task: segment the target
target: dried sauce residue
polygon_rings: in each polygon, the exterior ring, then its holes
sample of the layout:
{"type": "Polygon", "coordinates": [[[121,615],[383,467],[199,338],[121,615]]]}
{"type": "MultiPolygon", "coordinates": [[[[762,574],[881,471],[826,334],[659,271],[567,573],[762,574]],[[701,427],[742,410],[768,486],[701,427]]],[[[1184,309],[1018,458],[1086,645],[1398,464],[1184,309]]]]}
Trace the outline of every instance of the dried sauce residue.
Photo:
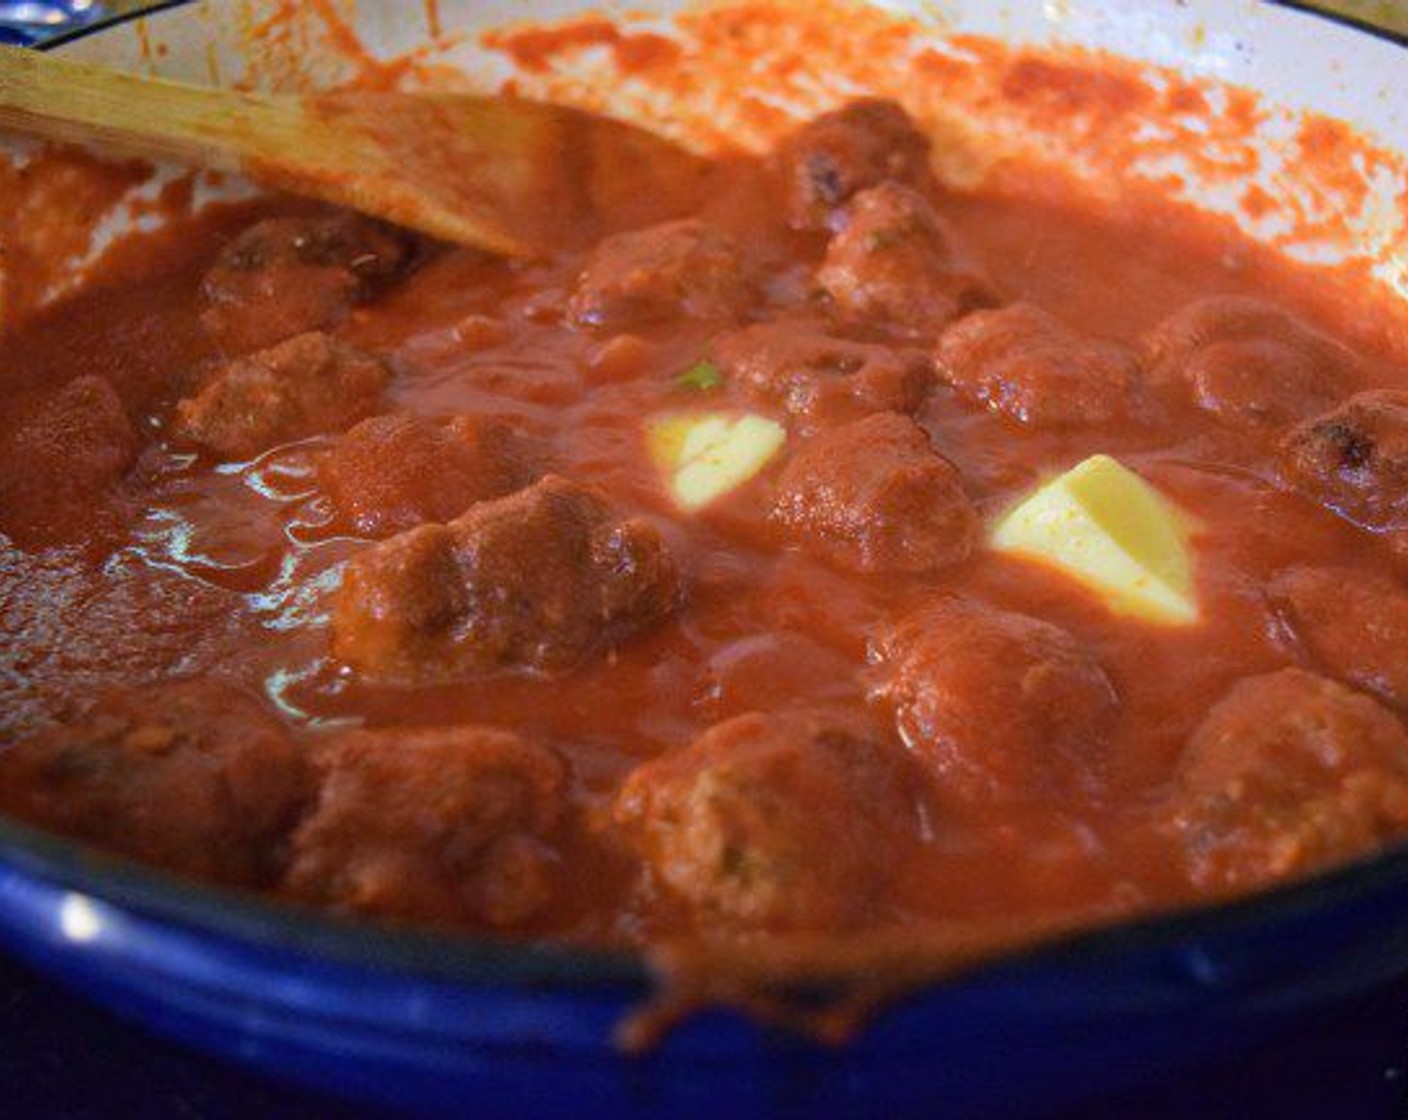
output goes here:
{"type": "Polygon", "coordinates": [[[1087,66],[1035,57],[1018,57],[1007,68],[1001,80],[1003,97],[1014,104],[1034,106],[1037,111],[1057,115],[1072,115],[1106,119],[1144,109],[1152,97],[1152,91],[1147,85],[1128,76],[1106,71],[1094,71],[1087,66]]]}
{"type": "Polygon", "coordinates": [[[246,74],[239,83],[242,87],[286,91],[354,84],[362,89],[395,89],[408,84],[431,85],[448,69],[434,62],[440,52],[454,45],[458,38],[442,34],[438,5],[429,1],[425,10],[429,41],[409,52],[385,58],[366,47],[356,28],[356,4],[350,0],[282,0],[253,4],[247,0],[240,20],[244,39],[259,46],[249,54],[246,74]]]}
{"type": "Polygon", "coordinates": [[[484,37],[485,44],[508,54],[518,68],[526,73],[542,74],[551,72],[565,54],[574,54],[594,48],[603,48],[610,51],[617,69],[623,74],[647,73],[678,62],[684,51],[678,42],[654,32],[627,32],[610,20],[598,17],[579,20],[563,26],[488,32],[484,37]]]}

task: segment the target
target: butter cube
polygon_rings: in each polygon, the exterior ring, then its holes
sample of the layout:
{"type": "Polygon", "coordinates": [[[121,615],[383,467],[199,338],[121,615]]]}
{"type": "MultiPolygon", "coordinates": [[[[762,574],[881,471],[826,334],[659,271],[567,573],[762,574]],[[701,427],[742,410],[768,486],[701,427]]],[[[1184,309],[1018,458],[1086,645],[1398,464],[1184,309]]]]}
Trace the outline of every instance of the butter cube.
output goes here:
{"type": "Polygon", "coordinates": [[[653,457],[665,475],[668,489],[678,505],[689,512],[698,511],[759,473],[784,444],[786,432],[777,422],[751,412],[737,415],[715,412],[672,414],[654,418],[648,426],[647,439],[653,457]]]}
{"type": "Polygon", "coordinates": [[[993,548],[1047,562],[1100,594],[1113,612],[1164,624],[1185,625],[1198,621],[1199,613],[1192,580],[1192,565],[1187,539],[1188,517],[1139,476],[1108,455],[1094,455],[1041,487],[1001,518],[990,535],[993,548]]]}

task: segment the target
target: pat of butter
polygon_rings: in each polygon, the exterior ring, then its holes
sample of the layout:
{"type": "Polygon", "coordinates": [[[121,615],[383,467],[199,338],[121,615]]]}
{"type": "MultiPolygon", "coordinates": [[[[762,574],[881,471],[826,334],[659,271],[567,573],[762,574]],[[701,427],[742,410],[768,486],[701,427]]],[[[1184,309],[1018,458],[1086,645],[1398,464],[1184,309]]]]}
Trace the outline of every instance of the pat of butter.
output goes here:
{"type": "Polygon", "coordinates": [[[1193,587],[1192,566],[1187,540],[1187,516],[1136,474],[1108,455],[1094,455],[1041,487],[1001,518],[992,532],[991,543],[996,549],[1047,561],[1100,594],[1113,611],[1161,623],[1183,625],[1197,621],[1199,613],[1193,587]]]}
{"type": "Polygon", "coordinates": [[[652,455],[666,476],[667,485],[674,500],[686,511],[698,511],[754,476],[771,460],[785,442],[785,431],[778,423],[757,414],[702,413],[698,414],[671,414],[653,419],[648,426],[648,442],[652,455]]]}

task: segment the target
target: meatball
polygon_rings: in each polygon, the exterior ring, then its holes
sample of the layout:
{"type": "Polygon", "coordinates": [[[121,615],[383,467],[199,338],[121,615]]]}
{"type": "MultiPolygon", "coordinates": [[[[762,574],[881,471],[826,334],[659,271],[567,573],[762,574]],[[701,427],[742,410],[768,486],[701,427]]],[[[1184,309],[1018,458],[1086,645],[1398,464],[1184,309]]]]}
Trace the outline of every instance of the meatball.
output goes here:
{"type": "Polygon", "coordinates": [[[889,101],[875,99],[852,102],[840,109],[813,119],[781,142],[774,159],[783,187],[789,224],[800,229],[825,229],[855,193],[891,179],[922,188],[930,183],[929,143],[900,106],[889,101]]]}
{"type": "Polygon", "coordinates": [[[325,773],[316,804],[293,836],[285,889],[296,897],[346,910],[405,920],[452,924],[470,922],[506,928],[529,920],[550,900],[555,853],[547,842],[563,811],[565,776],[563,764],[553,752],[506,731],[472,725],[443,728],[362,730],[346,733],[328,748],[322,760],[325,773]]]}
{"type": "Polygon", "coordinates": [[[1199,407],[1226,423],[1243,427],[1280,426],[1327,409],[1350,388],[1355,362],[1351,353],[1274,305],[1249,297],[1208,297],[1188,304],[1164,320],[1144,340],[1152,383],[1177,395],[1188,397],[1199,407]]]}
{"type": "Polygon", "coordinates": [[[411,255],[408,241],[389,228],[347,212],[325,216],[264,219],[246,229],[225,247],[202,282],[202,324],[228,352],[239,353],[260,349],[308,331],[332,327],[344,318],[349,308],[403,268],[411,255]]]}
{"type": "Polygon", "coordinates": [[[368,548],[348,562],[333,614],[333,653],[366,672],[397,679],[422,680],[448,679],[512,667],[549,671],[569,669],[593,652],[612,647],[672,614],[680,599],[681,581],[675,562],[657,530],[645,520],[621,518],[597,489],[550,475],[517,494],[476,505],[450,524],[426,524],[368,548]]]}
{"type": "Polygon", "coordinates": [[[1408,736],[1393,714],[1371,699],[1320,676],[1298,669],[1288,669],[1240,681],[1210,712],[1188,742],[1177,773],[1175,821],[1185,840],[1190,875],[1203,888],[1245,888],[1354,858],[1408,832],[1408,736]]]}
{"type": "Polygon", "coordinates": [[[400,412],[366,419],[347,432],[319,459],[318,476],[341,521],[369,537],[385,537],[428,521],[443,522],[462,514],[474,502],[503,496],[529,483],[535,473],[536,453],[509,423],[489,417],[462,414],[443,421],[400,412]]]}
{"type": "Polygon", "coordinates": [[[569,306],[569,317],[580,326],[618,330],[639,324],[679,315],[701,319],[728,319],[745,304],[744,277],[734,248],[725,236],[697,219],[684,219],[612,236],[597,244],[583,272],[569,306]]]}
{"type": "Polygon", "coordinates": [[[972,550],[979,531],[978,516],[965,493],[958,469],[932,448],[925,432],[907,416],[883,413],[824,431],[806,442],[781,473],[773,513],[774,520],[809,549],[838,567],[869,573],[931,572],[964,560],[972,550]]]}
{"type": "Polygon", "coordinates": [[[808,425],[856,414],[881,411],[912,413],[921,406],[932,384],[932,363],[920,349],[845,339],[814,319],[766,322],[724,336],[715,343],[714,354],[722,370],[760,401],[781,406],[799,420],[808,425]]]}
{"type": "Polygon", "coordinates": [[[688,906],[700,921],[733,930],[835,931],[873,922],[884,903],[887,871],[919,830],[919,811],[902,750],[882,741],[870,726],[855,717],[810,709],[741,715],[712,727],[686,748],[642,765],[628,778],[616,800],[614,815],[660,886],[688,906]]]}
{"type": "Polygon", "coordinates": [[[967,400],[1005,414],[1020,424],[1035,427],[1058,427],[1127,419],[1132,414],[1139,362],[1131,351],[1116,343],[1082,336],[1066,327],[1047,312],[1029,304],[1020,303],[1000,309],[975,312],[946,329],[937,346],[938,375],[967,400]]]}
{"type": "Polygon", "coordinates": [[[0,802],[6,811],[30,822],[174,871],[243,886],[265,886],[277,877],[281,848],[312,792],[311,774],[302,753],[270,715],[242,693],[208,681],[194,680],[115,690],[104,696],[86,718],[53,728],[0,753],[0,802]]]}
{"type": "Polygon", "coordinates": [[[1360,526],[1377,532],[1408,529],[1408,391],[1376,390],[1355,394],[1335,409],[1296,426],[1283,437],[1278,454],[1279,472],[1290,486],[1360,526]]]}
{"type": "Polygon", "coordinates": [[[872,698],[894,708],[900,733],[913,752],[933,770],[943,791],[962,801],[1017,801],[1054,793],[1063,796],[1087,789],[1095,773],[1094,762],[1117,716],[1118,700],[1110,680],[1091,652],[1071,634],[1052,623],[954,597],[942,597],[916,609],[876,637],[872,644],[872,698]]]}
{"type": "Polygon", "coordinates": [[[0,531],[17,541],[42,545],[80,539],[94,533],[93,515],[103,520],[116,487],[138,456],[138,439],[112,386],[102,378],[85,374],[56,390],[27,395],[15,401],[0,421],[0,531]]]}
{"type": "Polygon", "coordinates": [[[844,228],[832,238],[816,280],[844,315],[860,319],[878,318],[921,331],[936,331],[968,311],[993,301],[986,284],[963,263],[951,233],[924,196],[904,185],[888,182],[857,194],[847,210],[844,228]]]}
{"type": "Polygon", "coordinates": [[[1309,654],[1320,667],[1395,706],[1408,708],[1408,591],[1390,577],[1344,568],[1295,568],[1279,574],[1269,587],[1272,599],[1309,654]]]}
{"type": "Polygon", "coordinates": [[[226,460],[250,459],[276,445],[343,429],[374,412],[390,375],[380,360],[323,333],[313,332],[294,337],[265,350],[224,363],[198,393],[178,403],[172,426],[173,436],[226,460]]]}

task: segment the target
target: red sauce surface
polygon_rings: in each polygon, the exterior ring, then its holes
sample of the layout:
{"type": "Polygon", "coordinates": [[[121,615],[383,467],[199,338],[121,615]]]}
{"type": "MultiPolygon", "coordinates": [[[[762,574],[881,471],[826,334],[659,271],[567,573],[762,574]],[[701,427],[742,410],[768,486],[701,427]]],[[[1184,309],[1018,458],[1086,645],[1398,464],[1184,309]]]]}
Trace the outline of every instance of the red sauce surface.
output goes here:
{"type": "MultiPolygon", "coordinates": [[[[317,328],[385,367],[385,387],[362,411],[253,455],[216,453],[183,435],[190,402],[231,364],[272,344],[213,329],[204,281],[233,240],[262,219],[323,213],[272,199],[187,220],[132,241],[79,291],[28,320],[0,349],[0,404],[12,431],[85,376],[102,379],[114,393],[132,431],[131,463],[73,494],[12,440],[0,468],[23,481],[0,495],[0,737],[7,743],[2,796],[12,811],[175,868],[336,908],[460,928],[626,946],[682,938],[992,927],[992,942],[1011,942],[1013,926],[1094,921],[1236,892],[1362,854],[1408,829],[1394,799],[1408,759],[1395,711],[1404,699],[1372,669],[1335,663],[1288,620],[1274,582],[1289,569],[1346,569],[1401,596],[1395,522],[1354,523],[1286,479],[1283,445],[1296,426],[1357,391],[1405,385],[1408,369],[1383,343],[1394,332],[1348,338],[1307,277],[1220,227],[1171,210],[1120,211],[918,187],[981,286],[980,303],[1037,305],[1072,333],[1129,347],[1135,398],[1129,414],[1045,426],[986,407],[929,365],[914,419],[986,524],[1041,479],[1103,451],[1118,457],[1192,514],[1200,623],[1185,630],[1113,615],[1100,600],[1051,569],[992,553],[978,538],[966,555],[931,570],[856,571],[769,516],[785,469],[809,443],[860,414],[810,417],[764,399],[728,372],[707,390],[680,386],[678,378],[746,325],[807,317],[891,352],[916,351],[931,364],[951,323],[896,323],[888,310],[845,309],[815,279],[834,236],[792,227],[777,168],[767,160],[734,159],[698,216],[732,246],[744,297],[699,314],[626,310],[602,325],[583,322],[580,308],[591,248],[518,264],[447,246],[417,245],[317,328]],[[334,657],[331,631],[345,565],[379,547],[333,510],[318,462],[364,414],[497,417],[534,447],[529,479],[546,472],[596,487],[617,516],[657,533],[679,573],[680,606],[561,663],[452,669],[434,679],[399,678],[334,657]],[[993,796],[970,796],[913,740],[907,750],[883,687],[882,635],[947,596],[1056,627],[1109,684],[1067,750],[1032,733],[993,796]],[[893,762],[907,786],[849,760],[797,779],[802,815],[834,821],[852,861],[886,872],[859,914],[834,909],[805,855],[800,879],[778,888],[800,902],[719,902],[694,887],[686,863],[704,857],[676,834],[650,838],[676,781],[692,780],[639,767],[693,751],[771,768],[806,741],[804,770],[832,748],[795,711],[824,712],[893,762]],[[1285,324],[1262,332],[1294,351],[1304,332],[1318,378],[1350,350],[1349,374],[1303,414],[1243,425],[1199,406],[1176,385],[1167,400],[1155,384],[1157,330],[1202,297],[1254,296],[1284,310],[1285,324]],[[1329,707],[1352,709],[1331,745],[1351,760],[1237,810],[1205,722],[1247,680],[1297,666],[1350,691],[1330,692],[1329,707]],[[784,452],[760,475],[706,510],[685,514],[670,500],[646,444],[646,419],[673,409],[763,412],[788,428],[784,452]],[[490,858],[522,895],[462,898],[435,800],[466,774],[463,810],[475,809],[477,760],[513,753],[485,736],[446,748],[434,729],[473,727],[510,731],[561,769],[538,760],[510,827],[530,837],[531,859],[492,836],[475,844],[474,876],[490,858]],[[199,699],[124,701],[104,716],[111,691],[195,678],[230,690],[256,710],[239,746],[264,775],[235,791],[233,741],[215,730],[181,731],[181,706],[199,699]],[[106,821],[207,794],[214,809],[183,824],[192,846],[248,853],[237,862],[196,865],[106,821]],[[1373,793],[1362,834],[1308,825],[1299,809],[1322,795],[1334,800],[1367,740],[1373,793]],[[1201,850],[1202,782],[1234,806],[1216,850],[1237,856],[1235,874],[1201,850]],[[181,767],[143,761],[83,810],[110,754],[146,750],[181,767]],[[341,848],[356,849],[359,823],[380,860],[345,890],[341,848]],[[265,739],[292,742],[309,772],[286,775],[258,754],[265,739]],[[290,833],[319,846],[317,859],[289,856],[290,833]],[[733,717],[769,712],[783,721],[760,730],[733,717]],[[866,814],[896,796],[912,817],[866,814]],[[220,759],[217,792],[208,792],[208,758],[220,759]]],[[[1007,718],[1008,696],[955,684],[975,727],[1007,718]]],[[[1030,66],[1013,77],[1023,98],[1068,97],[1059,72],[1030,66]]],[[[1086,702],[1064,684],[1042,702],[1051,720],[1086,702]]],[[[958,751],[981,770],[996,757],[980,729],[958,751]]],[[[1116,79],[1081,95],[1123,103],[1134,94],[1116,79]]],[[[282,278],[281,303],[310,299],[307,277],[282,278]]],[[[1292,767],[1269,747],[1266,773],[1292,767]]]]}

